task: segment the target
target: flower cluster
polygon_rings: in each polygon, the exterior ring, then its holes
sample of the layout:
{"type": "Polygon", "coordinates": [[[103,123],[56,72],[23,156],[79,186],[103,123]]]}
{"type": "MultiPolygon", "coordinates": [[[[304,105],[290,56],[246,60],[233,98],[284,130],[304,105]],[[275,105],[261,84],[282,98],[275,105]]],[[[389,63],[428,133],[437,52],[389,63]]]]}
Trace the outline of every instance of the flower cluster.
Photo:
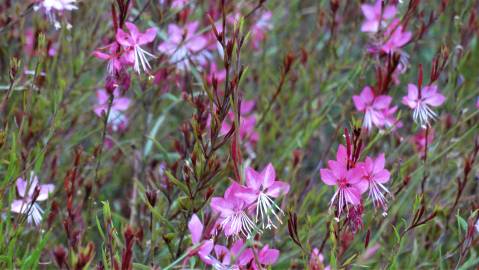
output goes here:
{"type": "Polygon", "coordinates": [[[343,145],[339,145],[336,157],[336,160],[328,160],[328,168],[324,168],[320,170],[321,179],[327,185],[336,186],[336,191],[330,201],[330,209],[336,206],[337,213],[336,220],[338,220],[345,208],[349,215],[350,207],[358,207],[362,206],[361,195],[367,191],[370,198],[376,207],[382,207],[385,214],[387,210],[387,201],[385,194],[389,193],[388,189],[383,185],[390,180],[390,173],[385,167],[385,158],[383,153],[375,158],[368,157],[362,162],[358,162],[357,157],[359,156],[358,151],[354,151],[350,148],[343,145]]]}
{"type": "Polygon", "coordinates": [[[26,181],[21,177],[16,180],[16,186],[18,194],[21,199],[14,200],[11,205],[11,211],[15,213],[26,214],[27,216],[27,222],[35,225],[39,225],[42,221],[43,211],[38,202],[47,200],[49,196],[54,190],[54,184],[40,184],[37,176],[32,172],[31,172],[29,180],[26,181]]]}

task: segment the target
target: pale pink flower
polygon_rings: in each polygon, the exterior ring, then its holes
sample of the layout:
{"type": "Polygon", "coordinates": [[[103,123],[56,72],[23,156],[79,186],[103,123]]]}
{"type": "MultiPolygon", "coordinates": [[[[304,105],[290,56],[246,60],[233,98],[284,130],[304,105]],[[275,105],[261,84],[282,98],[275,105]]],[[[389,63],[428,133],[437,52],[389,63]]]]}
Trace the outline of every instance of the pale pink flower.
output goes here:
{"type": "Polygon", "coordinates": [[[272,30],[273,26],[271,21],[272,17],[272,13],[269,11],[263,13],[259,19],[251,26],[251,35],[253,47],[256,49],[258,49],[263,41],[265,40],[267,32],[272,30]]]}
{"type": "Polygon", "coordinates": [[[217,65],[213,62],[211,62],[209,68],[209,72],[207,76],[207,80],[209,84],[212,84],[213,80],[213,78],[215,78],[218,84],[223,82],[225,80],[226,76],[226,71],[225,69],[219,70],[218,69],[217,65]]]}
{"type": "Polygon", "coordinates": [[[338,161],[328,160],[328,169],[320,169],[321,180],[327,185],[337,186],[337,189],[330,202],[330,209],[336,203],[337,205],[338,215],[336,219],[338,221],[344,207],[349,208],[348,204],[355,205],[359,205],[361,202],[361,194],[365,192],[368,188],[368,183],[362,180],[362,171],[358,168],[354,168],[348,169],[345,160],[347,156],[338,150],[338,161]]]}
{"type": "Polygon", "coordinates": [[[380,154],[375,160],[367,156],[366,159],[363,163],[358,164],[358,167],[361,168],[363,176],[362,175],[363,180],[368,184],[369,190],[369,197],[373,202],[376,207],[382,207],[385,214],[387,210],[387,199],[383,193],[390,193],[388,189],[383,185],[390,180],[390,172],[385,169],[385,159],[384,154],[380,154]]]}
{"type": "Polygon", "coordinates": [[[386,20],[392,19],[395,15],[397,11],[396,6],[390,5],[386,5],[382,11],[382,0],[377,0],[374,5],[368,4],[362,4],[361,7],[362,12],[365,17],[365,21],[363,23],[361,27],[361,32],[377,32],[380,26],[386,26],[386,20]]]}
{"type": "MultiPolygon", "coordinates": [[[[128,123],[128,119],[124,113],[129,107],[132,101],[129,98],[120,96],[119,90],[115,89],[113,93],[113,100],[108,120],[107,121],[113,132],[120,131],[126,129],[128,123]]],[[[97,103],[94,107],[94,111],[97,116],[102,117],[108,112],[108,108],[110,96],[105,89],[99,89],[96,93],[97,103]]]]}
{"type": "Polygon", "coordinates": [[[146,56],[154,58],[156,57],[139,46],[151,43],[155,39],[156,35],[156,28],[151,28],[147,29],[144,33],[140,32],[136,25],[126,21],[125,25],[129,32],[127,33],[121,29],[118,29],[116,35],[116,40],[126,51],[125,55],[129,62],[133,63],[134,69],[136,72],[140,73],[140,64],[143,71],[148,71],[151,67],[146,56]]]}
{"type": "Polygon", "coordinates": [[[192,249],[191,254],[198,254],[199,258],[205,263],[209,265],[213,264],[213,260],[210,254],[214,247],[214,243],[212,239],[204,239],[205,235],[204,234],[204,227],[196,214],[193,215],[188,224],[188,228],[190,232],[191,236],[192,242],[195,246],[200,245],[193,250],[192,249]]]}
{"type": "Polygon", "coordinates": [[[402,98],[402,103],[410,107],[413,111],[413,118],[415,122],[422,126],[429,126],[429,121],[435,119],[437,115],[430,107],[437,107],[443,104],[446,98],[439,92],[437,86],[433,84],[424,87],[418,90],[417,86],[413,84],[408,84],[408,95],[402,98]]]}
{"type": "Polygon", "coordinates": [[[386,117],[384,113],[388,111],[391,101],[392,101],[392,97],[384,95],[375,96],[370,86],[366,86],[362,91],[359,96],[353,96],[353,101],[355,106],[357,110],[364,113],[363,128],[364,126],[367,130],[371,130],[374,124],[377,128],[381,128],[387,124],[386,117]]]}
{"type": "Polygon", "coordinates": [[[26,181],[21,177],[17,179],[16,183],[17,191],[21,199],[13,201],[11,205],[11,211],[17,213],[23,214],[27,214],[27,222],[36,225],[40,224],[42,219],[43,211],[37,202],[44,201],[48,198],[49,194],[53,192],[54,188],[54,184],[39,184],[38,177],[31,171],[30,179],[26,181]]]}
{"type": "Polygon", "coordinates": [[[189,69],[190,61],[197,62],[202,65],[206,63],[207,56],[207,52],[204,50],[207,45],[208,41],[203,35],[197,33],[199,22],[195,21],[186,24],[185,26],[181,27],[175,24],[168,24],[168,39],[159,45],[158,50],[161,52],[170,56],[170,62],[176,65],[178,69],[183,70],[189,69]]]}
{"type": "Polygon", "coordinates": [[[395,114],[396,114],[398,107],[396,106],[394,106],[384,109],[382,112],[384,119],[384,123],[385,127],[389,128],[393,128],[393,130],[397,128],[401,128],[403,126],[402,122],[397,119],[395,114]]]}
{"type": "MultiPolygon", "coordinates": [[[[60,23],[57,19],[57,15],[62,15],[64,11],[69,11],[74,10],[78,8],[75,4],[76,4],[76,0],[39,0],[35,6],[34,5],[34,10],[42,10],[48,18],[51,23],[53,23],[54,27],[58,29],[61,28],[60,23]]],[[[68,23],[67,27],[72,27],[68,23]]]]}
{"type": "Polygon", "coordinates": [[[242,199],[237,197],[235,193],[237,193],[246,189],[235,182],[233,183],[225,192],[223,198],[219,197],[213,197],[211,200],[210,205],[212,209],[219,213],[219,219],[221,227],[227,237],[231,236],[238,237],[242,235],[248,238],[252,236],[252,233],[260,232],[256,225],[248,215],[248,204],[242,199]]]}
{"type": "Polygon", "coordinates": [[[385,39],[380,47],[380,50],[385,53],[391,53],[399,51],[403,47],[410,41],[412,37],[412,33],[408,31],[405,31],[404,27],[400,24],[400,20],[396,19],[389,24],[384,34],[385,39]]]}
{"type": "Polygon", "coordinates": [[[322,253],[321,254],[317,248],[314,248],[311,253],[308,265],[308,269],[311,270],[330,270],[330,266],[324,266],[324,257],[322,253]]]}
{"type": "Polygon", "coordinates": [[[276,173],[273,166],[270,162],[261,172],[258,172],[249,166],[245,168],[245,176],[247,188],[236,193],[236,196],[244,200],[249,204],[256,205],[256,222],[258,222],[261,216],[262,228],[270,229],[272,227],[277,228],[272,221],[271,216],[274,216],[279,223],[282,224],[279,214],[284,215],[284,213],[280,207],[272,199],[288,193],[290,186],[284,182],[276,180],[276,173]]]}

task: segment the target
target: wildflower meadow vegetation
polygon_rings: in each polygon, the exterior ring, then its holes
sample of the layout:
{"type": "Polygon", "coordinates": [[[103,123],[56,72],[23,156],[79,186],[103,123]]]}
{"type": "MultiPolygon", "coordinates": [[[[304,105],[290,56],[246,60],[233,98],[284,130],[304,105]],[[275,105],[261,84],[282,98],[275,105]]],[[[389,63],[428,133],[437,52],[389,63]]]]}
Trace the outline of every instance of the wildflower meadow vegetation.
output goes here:
{"type": "Polygon", "coordinates": [[[133,0],[0,0],[0,269],[214,269],[218,270],[267,269],[479,269],[479,0],[133,0]]]}

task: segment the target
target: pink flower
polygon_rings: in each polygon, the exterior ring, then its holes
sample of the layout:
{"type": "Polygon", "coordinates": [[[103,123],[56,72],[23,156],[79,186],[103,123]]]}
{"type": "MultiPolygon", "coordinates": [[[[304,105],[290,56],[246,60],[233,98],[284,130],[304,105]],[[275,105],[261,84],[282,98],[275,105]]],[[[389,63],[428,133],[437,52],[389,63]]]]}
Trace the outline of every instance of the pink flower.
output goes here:
{"type": "Polygon", "coordinates": [[[436,85],[430,85],[426,86],[419,90],[416,85],[412,84],[408,84],[408,95],[402,98],[402,103],[410,107],[413,111],[413,118],[415,122],[422,126],[428,126],[430,119],[434,120],[438,115],[430,108],[432,107],[437,107],[441,105],[445,102],[446,97],[439,93],[436,85]]]}
{"type": "Polygon", "coordinates": [[[254,48],[257,49],[260,47],[260,43],[264,41],[266,37],[266,33],[272,29],[273,27],[271,21],[272,15],[273,14],[269,11],[263,13],[259,19],[252,25],[251,29],[251,33],[252,43],[254,48]]]}
{"type": "Polygon", "coordinates": [[[373,125],[380,128],[387,124],[386,118],[384,113],[388,111],[389,106],[392,100],[392,97],[384,95],[375,96],[372,90],[368,85],[362,91],[359,96],[353,96],[353,101],[355,106],[358,111],[365,113],[363,123],[363,127],[371,131],[373,125]]]}
{"type": "Polygon", "coordinates": [[[188,228],[190,232],[191,236],[192,242],[195,246],[200,245],[191,253],[197,254],[204,263],[211,265],[213,262],[212,258],[210,254],[213,249],[214,243],[212,239],[202,241],[204,232],[204,227],[196,214],[193,215],[188,224],[188,228]]]}
{"type": "Polygon", "coordinates": [[[383,43],[380,48],[381,51],[385,53],[392,53],[397,51],[404,46],[410,41],[412,37],[412,33],[408,31],[405,31],[403,26],[399,24],[401,22],[396,18],[387,28],[384,34],[385,39],[383,43]]]}
{"type": "MultiPolygon", "coordinates": [[[[256,116],[252,112],[255,105],[255,100],[246,100],[241,102],[240,111],[240,116],[241,114],[240,120],[239,135],[242,140],[247,140],[251,145],[256,143],[259,139],[259,135],[254,129],[256,122],[256,116]]],[[[230,111],[227,117],[222,124],[220,131],[222,135],[226,135],[229,132],[233,125],[235,116],[233,111],[230,111]]]]}
{"type": "Polygon", "coordinates": [[[116,36],[116,41],[127,51],[126,57],[129,62],[133,63],[134,69],[136,72],[140,73],[140,64],[144,71],[148,71],[151,67],[146,56],[152,57],[156,57],[139,46],[151,43],[155,39],[156,35],[156,28],[151,28],[147,29],[145,33],[141,33],[135,24],[128,22],[125,23],[127,29],[129,30],[129,34],[123,31],[122,29],[118,29],[116,36]]]}
{"type": "Polygon", "coordinates": [[[426,149],[426,144],[429,148],[432,143],[434,139],[435,133],[433,129],[422,129],[418,134],[414,135],[413,139],[413,143],[417,152],[419,153],[420,157],[424,157],[426,149]],[[426,134],[427,132],[427,136],[426,138],[426,134]]]}
{"type": "MultiPolygon", "coordinates": [[[[328,162],[328,169],[320,169],[321,180],[327,185],[334,185],[338,187],[330,202],[330,209],[334,203],[337,203],[338,215],[336,220],[339,220],[343,207],[348,207],[348,204],[357,205],[361,204],[361,194],[365,192],[368,188],[368,183],[362,180],[362,171],[358,168],[354,168],[348,169],[345,159],[347,158],[345,151],[341,150],[338,150],[338,161],[330,160],[328,162]]],[[[340,149],[345,149],[344,147],[340,147],[340,149]]]]}
{"type": "Polygon", "coordinates": [[[54,188],[54,184],[39,184],[38,177],[32,171],[28,182],[21,177],[17,179],[16,184],[17,190],[19,195],[21,199],[13,201],[11,205],[11,211],[16,213],[27,214],[27,222],[36,225],[40,224],[42,217],[43,211],[37,202],[46,200],[48,198],[49,194],[53,192],[54,188]]]}
{"type": "Polygon", "coordinates": [[[226,246],[219,245],[215,245],[215,249],[214,247],[216,258],[216,262],[212,264],[214,269],[241,269],[239,268],[245,266],[254,259],[254,255],[251,248],[246,248],[243,240],[239,238],[236,242],[235,241],[229,250],[226,246]]]}
{"type": "Polygon", "coordinates": [[[309,266],[308,270],[330,270],[330,266],[324,266],[324,256],[319,252],[320,251],[316,248],[315,247],[311,253],[308,266],[309,266]]]}
{"type": "Polygon", "coordinates": [[[276,249],[270,249],[268,245],[266,245],[258,252],[256,252],[258,256],[258,263],[262,266],[260,267],[259,268],[253,257],[251,264],[252,268],[252,269],[257,270],[265,269],[269,268],[266,266],[270,266],[274,264],[275,264],[279,257],[280,253],[280,251],[276,249]]]}
{"type": "Polygon", "coordinates": [[[99,50],[94,50],[93,54],[96,58],[108,61],[107,68],[108,73],[111,74],[115,74],[113,73],[118,72],[124,67],[122,66],[128,64],[128,62],[124,59],[122,50],[121,52],[120,49],[120,45],[116,42],[114,42],[110,44],[99,50]],[[107,53],[101,51],[106,49],[107,53]]]}
{"type": "Polygon", "coordinates": [[[401,128],[403,126],[402,122],[397,119],[395,115],[396,112],[398,108],[397,106],[393,106],[383,110],[382,112],[384,119],[384,123],[387,128],[389,128],[393,127],[393,130],[397,128],[401,128]]]}
{"type": "Polygon", "coordinates": [[[218,70],[217,65],[213,62],[211,62],[209,72],[207,78],[208,83],[211,84],[212,84],[214,78],[216,79],[217,83],[220,83],[224,81],[226,77],[226,69],[218,70]]]}
{"type": "Polygon", "coordinates": [[[361,32],[376,32],[379,30],[379,26],[385,26],[385,21],[394,17],[397,11],[396,7],[392,5],[387,5],[382,11],[382,0],[377,0],[374,5],[368,4],[362,4],[361,7],[363,14],[366,18],[364,22],[361,27],[361,32]]]}
{"type": "Polygon", "coordinates": [[[195,21],[187,24],[183,27],[171,23],[168,27],[168,39],[159,45],[158,50],[161,52],[170,56],[170,62],[176,65],[179,70],[187,70],[190,64],[189,61],[196,61],[202,64],[206,64],[206,51],[204,51],[208,41],[205,37],[197,33],[196,33],[200,22],[195,21]]]}
{"type": "Polygon", "coordinates": [[[479,98],[478,96],[476,103],[476,108],[479,109],[479,98]]]}
{"type": "Polygon", "coordinates": [[[256,223],[261,215],[262,227],[269,229],[272,227],[277,228],[272,221],[271,216],[272,215],[282,224],[281,220],[278,214],[278,212],[284,216],[284,213],[280,207],[276,204],[272,198],[276,198],[289,192],[289,184],[280,181],[276,181],[276,174],[273,166],[270,162],[261,172],[257,172],[252,168],[248,166],[245,170],[245,174],[247,189],[239,191],[236,196],[244,200],[249,204],[256,205],[256,223]]]}
{"type": "Polygon", "coordinates": [[[245,237],[250,237],[254,232],[259,231],[255,223],[250,218],[247,213],[248,206],[246,202],[235,195],[235,193],[244,192],[244,188],[235,182],[225,191],[223,198],[219,197],[213,197],[211,200],[210,205],[212,209],[219,213],[220,224],[226,237],[232,236],[239,237],[241,233],[245,237]]]}
{"type": "Polygon", "coordinates": [[[382,207],[386,212],[387,208],[387,200],[383,193],[384,192],[389,194],[389,190],[383,185],[390,180],[390,175],[389,171],[385,169],[385,159],[384,154],[380,154],[375,160],[369,157],[366,157],[366,161],[357,166],[362,169],[363,179],[368,184],[369,188],[369,197],[373,202],[376,207],[382,207]]]}
{"type": "MultiPolygon", "coordinates": [[[[57,15],[62,15],[64,11],[69,11],[74,10],[78,8],[75,4],[77,0],[39,0],[35,6],[34,5],[34,10],[42,10],[57,30],[61,27],[60,23],[57,19],[57,15]]],[[[72,27],[68,23],[67,27],[72,27]]]]}
{"type": "MultiPolygon", "coordinates": [[[[118,89],[115,89],[113,93],[113,100],[108,120],[107,121],[113,131],[118,131],[126,129],[127,123],[128,125],[128,120],[124,112],[129,108],[131,101],[128,97],[121,97],[118,89]]],[[[97,116],[101,117],[107,113],[110,96],[104,89],[100,89],[96,91],[97,103],[94,107],[94,111],[97,116]]]]}

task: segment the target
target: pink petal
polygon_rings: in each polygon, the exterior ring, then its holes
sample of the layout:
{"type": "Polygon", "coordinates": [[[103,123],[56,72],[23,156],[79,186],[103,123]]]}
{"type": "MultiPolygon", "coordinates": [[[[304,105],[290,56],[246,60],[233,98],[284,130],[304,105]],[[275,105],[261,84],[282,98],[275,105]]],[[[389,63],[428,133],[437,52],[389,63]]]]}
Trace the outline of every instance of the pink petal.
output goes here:
{"type": "Polygon", "coordinates": [[[259,190],[262,184],[261,177],[259,173],[252,168],[251,167],[247,167],[245,170],[246,185],[254,190],[259,190]]]}
{"type": "Polygon", "coordinates": [[[25,194],[27,186],[27,182],[22,179],[24,178],[19,177],[16,182],[17,191],[21,197],[25,197],[25,194]]]}
{"type": "Polygon", "coordinates": [[[118,29],[117,33],[116,34],[116,39],[118,43],[125,47],[134,46],[134,42],[131,37],[131,36],[126,33],[121,29],[118,29]]]}
{"type": "Polygon", "coordinates": [[[203,225],[196,214],[193,214],[188,224],[188,228],[190,232],[193,244],[196,244],[200,242],[202,235],[204,227],[203,225]]]}
{"type": "Polygon", "coordinates": [[[372,5],[366,4],[362,4],[361,7],[361,9],[364,15],[367,19],[374,19],[376,18],[376,14],[375,7],[372,5]]]}
{"type": "Polygon", "coordinates": [[[336,160],[345,166],[347,165],[348,156],[347,154],[347,150],[345,146],[341,144],[338,147],[337,153],[336,156],[336,160]]]}
{"type": "Polygon", "coordinates": [[[224,199],[219,197],[213,197],[211,200],[210,205],[212,209],[220,213],[221,217],[226,217],[230,216],[234,214],[233,207],[232,203],[224,199]]]}
{"type": "Polygon", "coordinates": [[[130,105],[130,99],[125,97],[121,97],[123,98],[118,98],[114,100],[114,102],[113,106],[115,110],[123,111],[128,109],[130,105]]]}
{"type": "Polygon", "coordinates": [[[258,259],[261,264],[268,265],[273,265],[278,259],[280,254],[279,250],[275,249],[269,249],[268,245],[264,246],[259,255],[259,257],[258,259]]]}
{"type": "Polygon", "coordinates": [[[352,98],[353,100],[353,102],[357,110],[361,112],[365,110],[366,106],[366,105],[363,101],[361,97],[359,96],[354,95],[352,98]]]}
{"type": "Polygon", "coordinates": [[[337,184],[337,180],[332,171],[328,169],[320,169],[321,180],[327,185],[335,185],[337,184]]]}
{"type": "Polygon", "coordinates": [[[397,8],[395,6],[389,5],[387,6],[386,6],[383,12],[383,15],[382,15],[384,19],[390,19],[394,17],[397,11],[397,8]]]}
{"type": "Polygon", "coordinates": [[[268,195],[275,198],[280,196],[281,195],[287,194],[290,188],[290,185],[287,183],[280,181],[275,181],[272,185],[268,187],[267,191],[267,195],[268,195]]]}
{"type": "Polygon", "coordinates": [[[29,208],[28,203],[27,203],[22,200],[14,200],[11,205],[11,211],[15,213],[25,213],[28,209],[27,210],[28,206],[29,208]]]}
{"type": "Polygon", "coordinates": [[[361,31],[364,32],[377,32],[379,27],[379,21],[377,20],[366,20],[361,26],[361,31]]]}
{"type": "Polygon", "coordinates": [[[210,265],[214,263],[214,262],[211,258],[211,256],[209,256],[212,250],[213,250],[214,244],[213,240],[206,240],[208,241],[204,241],[200,248],[200,249],[198,252],[198,254],[200,258],[205,264],[210,265]]]}
{"type": "Polygon", "coordinates": [[[374,180],[379,183],[385,183],[389,181],[390,179],[390,172],[386,170],[382,170],[374,174],[374,180]]]}
{"type": "Polygon", "coordinates": [[[372,87],[366,86],[366,88],[365,86],[360,94],[361,97],[366,104],[371,104],[373,101],[375,96],[371,88],[372,87]]]}
{"type": "Polygon", "coordinates": [[[272,164],[270,162],[263,170],[261,173],[261,181],[264,188],[268,188],[269,187],[274,183],[276,179],[276,175],[275,170],[272,164]]]}
{"type": "Polygon", "coordinates": [[[47,199],[50,193],[52,193],[54,190],[54,185],[52,184],[42,184],[44,185],[40,185],[40,190],[39,194],[37,198],[37,201],[43,201],[47,199]]]}
{"type": "Polygon", "coordinates": [[[146,32],[140,35],[138,41],[138,45],[141,45],[146,44],[151,42],[155,39],[156,35],[157,32],[155,28],[150,28],[146,30],[146,32]]]}
{"type": "Polygon", "coordinates": [[[380,110],[382,109],[386,109],[390,104],[392,100],[392,97],[385,95],[380,95],[382,96],[378,96],[374,101],[374,103],[373,107],[380,110]]]}

